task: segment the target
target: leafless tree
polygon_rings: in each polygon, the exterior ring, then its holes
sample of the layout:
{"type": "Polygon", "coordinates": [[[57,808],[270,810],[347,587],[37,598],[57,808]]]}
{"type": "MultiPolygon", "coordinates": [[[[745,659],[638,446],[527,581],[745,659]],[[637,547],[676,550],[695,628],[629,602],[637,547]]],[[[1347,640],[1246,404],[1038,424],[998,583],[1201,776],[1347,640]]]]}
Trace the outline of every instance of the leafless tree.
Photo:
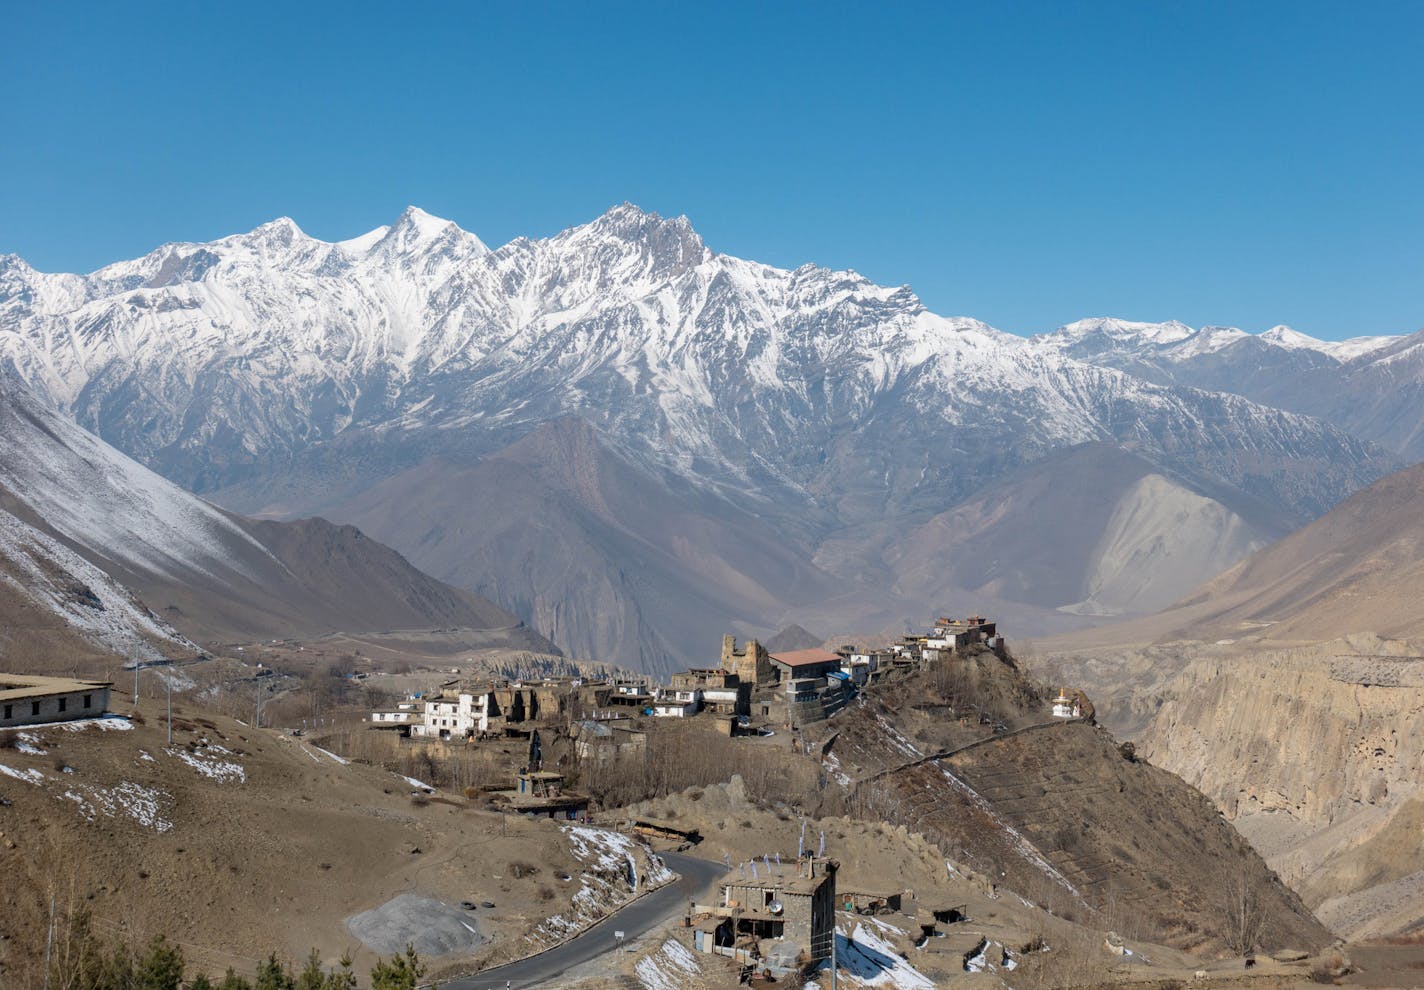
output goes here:
{"type": "Polygon", "coordinates": [[[1249,953],[1258,944],[1264,922],[1264,912],[1262,907],[1258,881],[1242,871],[1231,873],[1224,887],[1223,938],[1228,948],[1237,953],[1249,953]]]}

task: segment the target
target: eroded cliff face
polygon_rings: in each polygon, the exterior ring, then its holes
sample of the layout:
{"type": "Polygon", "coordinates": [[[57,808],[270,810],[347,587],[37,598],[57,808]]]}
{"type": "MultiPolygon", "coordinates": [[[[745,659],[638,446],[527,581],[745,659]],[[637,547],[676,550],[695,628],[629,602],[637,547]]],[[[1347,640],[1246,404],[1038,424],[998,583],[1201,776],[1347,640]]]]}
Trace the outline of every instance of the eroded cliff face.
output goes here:
{"type": "Polygon", "coordinates": [[[1424,766],[1424,657],[1409,644],[1355,636],[1347,641],[1226,657],[1217,649],[1188,663],[1162,693],[1161,704],[1138,738],[1139,752],[1155,764],[1173,771],[1208,795],[1251,841],[1270,863],[1337,932],[1354,937],[1402,930],[1424,918],[1424,843],[1414,825],[1424,766]]]}

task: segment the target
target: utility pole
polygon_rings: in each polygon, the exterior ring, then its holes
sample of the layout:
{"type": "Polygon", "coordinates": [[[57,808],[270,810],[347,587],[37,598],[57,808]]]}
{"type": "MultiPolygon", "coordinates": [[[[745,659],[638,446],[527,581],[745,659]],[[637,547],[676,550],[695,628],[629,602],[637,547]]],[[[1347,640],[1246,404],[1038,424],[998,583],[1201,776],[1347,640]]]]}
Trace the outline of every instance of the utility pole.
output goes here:
{"type": "Polygon", "coordinates": [[[168,743],[171,747],[172,741],[172,677],[170,672],[170,676],[166,679],[167,687],[167,715],[168,717],[167,738],[168,743]]]}
{"type": "Polygon", "coordinates": [[[137,705],[139,697],[139,676],[140,662],[136,657],[133,662],[134,664],[134,705],[137,705]]]}

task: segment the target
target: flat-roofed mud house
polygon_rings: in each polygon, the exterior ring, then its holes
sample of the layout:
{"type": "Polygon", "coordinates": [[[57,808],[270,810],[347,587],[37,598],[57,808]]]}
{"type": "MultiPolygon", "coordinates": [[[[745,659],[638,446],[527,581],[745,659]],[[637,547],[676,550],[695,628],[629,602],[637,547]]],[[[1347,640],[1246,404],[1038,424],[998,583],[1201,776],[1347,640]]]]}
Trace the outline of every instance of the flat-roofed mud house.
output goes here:
{"type": "Polygon", "coordinates": [[[807,856],[782,868],[764,863],[739,867],[721,880],[717,902],[705,909],[710,918],[697,928],[696,941],[700,951],[718,953],[745,960],[767,958],[773,947],[766,942],[790,942],[810,961],[829,957],[834,926],[837,860],[807,856]]]}
{"type": "Polygon", "coordinates": [[[625,758],[641,758],[646,751],[647,736],[646,732],[633,728],[627,719],[582,720],[574,726],[575,750],[579,759],[599,763],[613,762],[625,758]]]}
{"type": "Polygon", "coordinates": [[[514,812],[524,815],[574,821],[586,819],[589,800],[587,796],[564,790],[564,775],[552,771],[532,770],[525,768],[515,775],[516,790],[506,796],[508,805],[514,812]]]}
{"type": "Polygon", "coordinates": [[[26,676],[0,673],[0,728],[4,728],[96,717],[105,713],[108,707],[111,683],[86,681],[44,676],[26,676]]]}
{"type": "Polygon", "coordinates": [[[751,685],[742,681],[738,674],[722,669],[693,669],[672,675],[670,682],[673,689],[700,691],[703,709],[712,713],[741,716],[750,714],[751,685]]]}

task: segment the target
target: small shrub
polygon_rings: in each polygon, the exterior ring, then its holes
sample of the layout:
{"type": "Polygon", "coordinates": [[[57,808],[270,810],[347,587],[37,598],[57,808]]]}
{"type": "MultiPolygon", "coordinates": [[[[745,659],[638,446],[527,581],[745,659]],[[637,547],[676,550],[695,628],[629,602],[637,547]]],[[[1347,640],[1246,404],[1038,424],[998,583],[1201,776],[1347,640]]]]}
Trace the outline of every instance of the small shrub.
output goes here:
{"type": "Polygon", "coordinates": [[[509,871],[515,879],[522,879],[536,875],[540,872],[538,867],[528,862],[510,862],[509,871]]]}
{"type": "Polygon", "coordinates": [[[4,733],[0,735],[0,749],[15,749],[19,746],[16,736],[11,733],[4,733]]]}
{"type": "Polygon", "coordinates": [[[417,807],[426,807],[429,803],[429,796],[422,792],[415,792],[410,795],[410,800],[411,804],[417,807]]]}
{"type": "Polygon", "coordinates": [[[541,901],[548,901],[553,899],[555,895],[553,889],[548,886],[540,886],[538,890],[538,896],[541,901]]]}

